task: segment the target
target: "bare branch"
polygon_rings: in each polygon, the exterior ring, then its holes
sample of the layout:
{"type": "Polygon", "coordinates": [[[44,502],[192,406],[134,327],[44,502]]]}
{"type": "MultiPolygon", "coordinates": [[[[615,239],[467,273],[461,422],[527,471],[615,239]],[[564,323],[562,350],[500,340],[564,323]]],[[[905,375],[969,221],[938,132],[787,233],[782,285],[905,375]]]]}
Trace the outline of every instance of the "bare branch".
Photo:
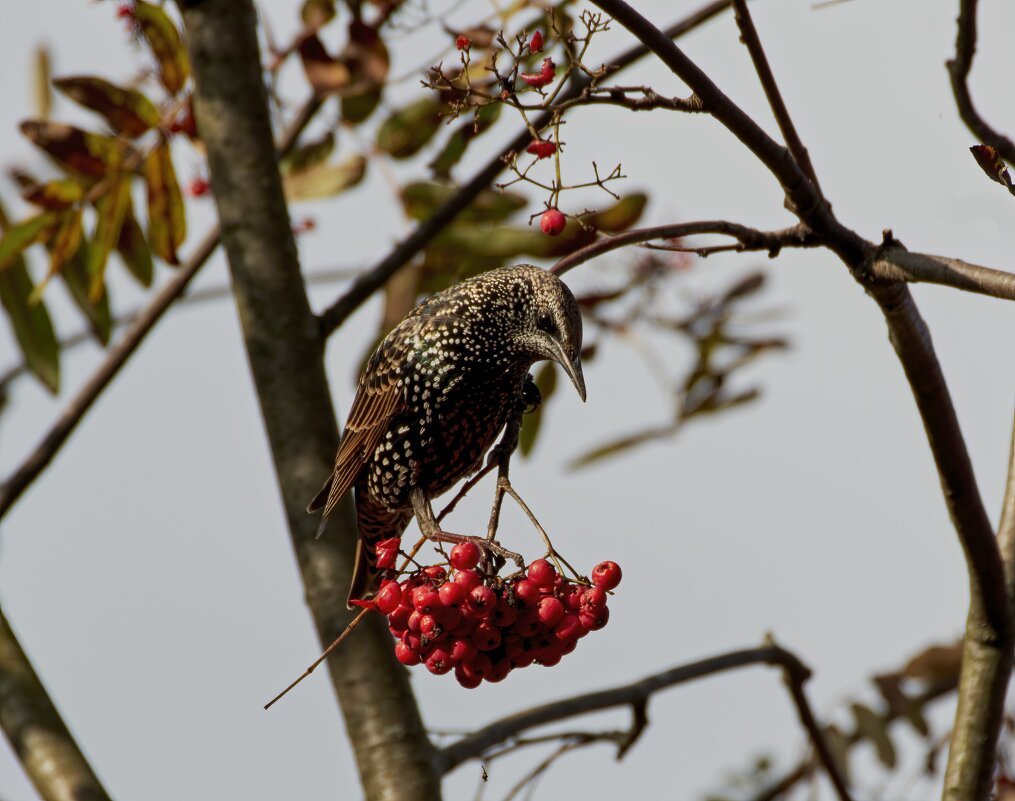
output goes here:
{"type": "MultiPolygon", "coordinates": [[[[418,225],[414,231],[373,268],[358,279],[351,287],[320,315],[322,337],[328,337],[368,298],[417,254],[488,186],[504,168],[503,158],[513,151],[521,151],[531,140],[532,134],[526,126],[471,179],[434,211],[432,216],[418,225]]],[[[729,7],[731,0],[719,0],[711,3],[660,33],[661,36],[675,38],[688,33],[729,7]]],[[[642,44],[626,51],[610,62],[612,72],[625,68],[648,54],[651,50],[642,44]]],[[[561,102],[578,97],[591,81],[586,75],[573,77],[571,85],[560,95],[561,102]]],[[[540,131],[553,118],[550,112],[543,114],[533,122],[533,127],[540,131]]]]}
{"type": "Polygon", "coordinates": [[[1015,274],[973,264],[957,259],[908,251],[897,242],[890,240],[890,232],[886,232],[888,236],[887,246],[880,248],[869,267],[871,277],[881,280],[932,283],[1002,299],[1015,300],[1015,274]]]}
{"type": "Polygon", "coordinates": [[[109,796],[78,747],[48,695],[2,612],[0,612],[0,724],[14,752],[42,799],[86,798],[90,801],[109,801],[109,796]]]}
{"type": "MultiPolygon", "coordinates": [[[[783,247],[818,247],[820,243],[809,229],[802,225],[775,231],[763,231],[727,221],[716,220],[682,223],[632,230],[596,241],[562,258],[550,270],[560,276],[583,263],[611,251],[628,245],[642,243],[657,239],[675,239],[693,235],[708,234],[726,235],[739,240],[732,248],[739,251],[767,251],[770,257],[776,256],[783,247]]],[[[710,249],[687,247],[688,251],[699,252],[710,249]]]]}
{"type": "Polygon", "coordinates": [[[645,712],[649,699],[657,692],[687,682],[745,666],[764,664],[781,667],[800,717],[825,765],[842,801],[848,801],[845,784],[830,757],[820,729],[815,720],[802,689],[804,682],[810,677],[810,670],[794,655],[770,641],[764,647],[731,652],[657,673],[630,684],[575,696],[548,703],[508,716],[462,738],[438,751],[439,772],[446,774],[467,761],[484,757],[491,748],[511,741],[526,730],[611,708],[629,706],[634,710],[635,720],[630,741],[622,750],[626,750],[646,726],[647,718],[645,712]]]}
{"type": "Polygon", "coordinates": [[[1013,426],[1008,471],[998,532],[999,545],[1006,572],[1008,591],[1010,598],[1015,598],[1015,423],[1013,426]]]}
{"type": "Polygon", "coordinates": [[[998,132],[985,121],[974,106],[969,89],[968,82],[977,44],[977,0],[961,0],[957,29],[955,58],[947,63],[953,91],[960,116],[970,130],[980,142],[994,147],[1004,159],[1015,165],[1015,142],[998,132]]]}
{"type": "Polygon", "coordinates": [[[748,50],[757,73],[784,140],[797,163],[810,180],[818,194],[822,195],[817,176],[809,157],[808,153],[795,128],[772,72],[749,11],[746,0],[733,0],[734,16],[741,33],[741,38],[748,50]]]}

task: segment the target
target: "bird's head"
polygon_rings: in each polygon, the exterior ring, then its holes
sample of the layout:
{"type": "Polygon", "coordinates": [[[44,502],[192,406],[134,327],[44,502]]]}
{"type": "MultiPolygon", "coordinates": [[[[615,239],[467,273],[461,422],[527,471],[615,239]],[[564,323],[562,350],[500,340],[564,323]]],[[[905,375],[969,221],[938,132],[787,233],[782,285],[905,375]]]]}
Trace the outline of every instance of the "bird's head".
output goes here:
{"type": "Polygon", "coordinates": [[[515,346],[523,349],[538,360],[546,359],[557,362],[566,372],[582,400],[587,399],[581,361],[582,337],[582,319],[576,300],[567,286],[554,273],[529,265],[522,265],[527,268],[525,278],[531,281],[532,301],[523,305],[525,317],[515,334],[515,346]]]}

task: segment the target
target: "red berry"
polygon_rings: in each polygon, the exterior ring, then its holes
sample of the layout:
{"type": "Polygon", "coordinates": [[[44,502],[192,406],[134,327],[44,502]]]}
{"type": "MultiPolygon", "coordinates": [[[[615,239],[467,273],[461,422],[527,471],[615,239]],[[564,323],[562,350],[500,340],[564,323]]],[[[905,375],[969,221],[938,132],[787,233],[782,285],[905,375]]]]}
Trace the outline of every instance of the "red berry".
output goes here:
{"type": "Polygon", "coordinates": [[[502,658],[493,664],[489,673],[486,677],[489,682],[498,682],[503,680],[513,668],[511,661],[506,658],[502,658]]]}
{"type": "Polygon", "coordinates": [[[190,183],[188,189],[189,194],[194,197],[201,197],[208,193],[210,189],[210,184],[206,179],[200,178],[195,178],[190,183]]]}
{"type": "Polygon", "coordinates": [[[488,651],[492,650],[501,644],[502,637],[500,631],[496,626],[485,621],[478,624],[473,631],[471,636],[473,644],[481,651],[488,651]]]}
{"type": "Polygon", "coordinates": [[[407,621],[407,630],[418,633],[420,630],[420,623],[423,616],[420,612],[414,610],[410,614],[407,621]]]}
{"type": "Polygon", "coordinates": [[[579,612],[583,609],[593,611],[598,611],[605,608],[608,597],[604,589],[597,586],[584,590],[580,595],[580,607],[579,612]]]}
{"type": "Polygon", "coordinates": [[[519,639],[506,646],[505,651],[506,655],[516,667],[525,667],[531,664],[534,660],[534,656],[531,648],[526,645],[527,641],[519,639]]]}
{"type": "Polygon", "coordinates": [[[622,577],[622,573],[619,565],[612,561],[604,561],[595,566],[592,571],[591,579],[594,584],[604,590],[611,590],[618,586],[622,577]]]}
{"type": "Polygon", "coordinates": [[[432,580],[440,582],[446,578],[447,573],[443,566],[437,565],[432,565],[423,569],[423,575],[432,580]]]}
{"type": "Polygon", "coordinates": [[[118,6],[116,13],[118,18],[132,18],[134,15],[134,9],[130,5],[125,4],[118,6]]]}
{"type": "Polygon", "coordinates": [[[551,58],[545,58],[542,63],[541,68],[539,73],[521,73],[520,76],[525,83],[535,88],[541,88],[547,85],[553,81],[555,74],[555,65],[551,58]]]}
{"type": "Polygon", "coordinates": [[[495,611],[490,619],[493,624],[501,628],[509,628],[516,620],[519,613],[517,607],[511,605],[503,598],[501,598],[495,611]]]}
{"type": "Polygon", "coordinates": [[[351,606],[374,611],[378,611],[376,600],[372,599],[349,599],[349,605],[351,606]]]}
{"type": "Polygon", "coordinates": [[[460,608],[456,607],[445,606],[440,609],[436,615],[438,621],[444,630],[450,630],[455,628],[461,621],[463,617],[460,608]]]}
{"type": "Polygon", "coordinates": [[[392,537],[376,542],[376,548],[383,550],[398,550],[400,546],[401,537],[392,537]]]}
{"type": "Polygon", "coordinates": [[[420,616],[419,625],[419,631],[420,635],[424,636],[431,640],[436,638],[442,631],[437,620],[434,616],[428,614],[424,614],[420,616]]]}
{"type": "Polygon", "coordinates": [[[451,655],[458,663],[465,662],[469,662],[475,658],[479,652],[471,640],[463,638],[457,638],[452,641],[451,648],[451,655]]]}
{"type": "Polygon", "coordinates": [[[584,588],[580,585],[568,585],[564,592],[563,597],[567,610],[576,613],[580,610],[582,596],[584,592],[584,588]]]}
{"type": "Polygon", "coordinates": [[[550,157],[556,152],[557,148],[556,143],[552,141],[536,139],[530,142],[526,149],[527,152],[537,156],[537,159],[542,159],[550,157]]]}
{"type": "MultiPolygon", "coordinates": [[[[455,582],[462,585],[467,593],[475,587],[481,584],[482,580],[478,573],[470,569],[459,569],[455,575],[455,582]]],[[[452,559],[455,557],[452,554],[452,559]]]]}
{"type": "Polygon", "coordinates": [[[546,210],[541,216],[540,221],[540,226],[543,233],[552,236],[557,236],[563,231],[566,225],[566,219],[563,213],[554,208],[546,210]]]}
{"type": "Polygon", "coordinates": [[[459,35],[455,41],[456,48],[461,51],[468,51],[471,47],[472,42],[471,42],[470,38],[464,35],[459,35]]]}
{"type": "Polygon", "coordinates": [[[585,633],[578,616],[572,613],[567,613],[555,628],[554,633],[557,639],[563,642],[577,639],[585,633]]]}
{"type": "Polygon", "coordinates": [[[428,657],[425,663],[427,670],[436,675],[443,675],[453,670],[454,664],[447,652],[437,648],[428,657]]]}
{"type": "Polygon", "coordinates": [[[462,607],[462,614],[460,622],[449,631],[451,635],[457,637],[469,636],[479,621],[473,616],[471,617],[465,614],[467,607],[462,607]]]}
{"type": "Polygon", "coordinates": [[[527,573],[527,578],[541,588],[547,588],[552,587],[557,575],[556,571],[552,565],[545,559],[537,559],[528,566],[527,573]]]}
{"type": "Polygon", "coordinates": [[[542,628],[542,624],[535,609],[526,609],[519,613],[519,615],[513,627],[514,631],[523,637],[529,637],[533,636],[542,628]]]}
{"type": "Polygon", "coordinates": [[[456,607],[462,604],[465,600],[466,592],[462,585],[454,582],[447,582],[439,587],[438,592],[439,597],[442,603],[446,607],[456,607]]]}
{"type": "Polygon", "coordinates": [[[543,37],[540,31],[537,30],[531,37],[528,47],[530,53],[537,53],[541,51],[543,47],[543,37]]]}
{"type": "Polygon", "coordinates": [[[402,591],[401,587],[394,581],[386,581],[382,583],[376,597],[377,607],[379,611],[386,615],[389,615],[399,608],[401,603],[402,591]]]}
{"type": "Polygon", "coordinates": [[[475,587],[469,592],[467,604],[468,609],[477,617],[482,618],[487,618],[495,611],[498,601],[497,596],[492,589],[484,585],[480,585],[475,587]]]}
{"type": "Polygon", "coordinates": [[[606,606],[601,609],[596,611],[590,610],[584,610],[579,613],[579,618],[582,625],[587,631],[594,631],[604,628],[608,622],[610,612],[606,606]]]}
{"type": "Polygon", "coordinates": [[[527,579],[523,579],[513,584],[514,596],[526,606],[535,606],[542,595],[540,588],[534,581],[527,579]]]}
{"type": "Polygon", "coordinates": [[[408,628],[408,623],[409,617],[413,610],[405,605],[399,605],[394,611],[389,614],[389,623],[390,627],[404,631],[408,628]]]}
{"type": "Polygon", "coordinates": [[[471,672],[484,678],[490,674],[492,668],[492,664],[488,655],[484,653],[480,653],[470,662],[463,665],[471,672]]]}
{"type": "Polygon", "coordinates": [[[429,588],[424,586],[415,589],[412,595],[414,608],[422,614],[433,614],[443,606],[438,593],[429,588]]]}
{"type": "Polygon", "coordinates": [[[566,612],[564,605],[558,598],[551,596],[547,596],[540,600],[537,607],[537,613],[539,618],[546,626],[555,627],[563,618],[566,612]]]}
{"type": "Polygon", "coordinates": [[[481,676],[477,675],[469,675],[462,665],[458,665],[455,669],[455,678],[462,687],[468,689],[475,689],[481,684],[482,680],[481,676]]]}
{"type": "Polygon", "coordinates": [[[558,650],[556,650],[551,654],[542,655],[538,660],[539,664],[545,667],[550,667],[554,666],[560,662],[563,654],[558,650]]]}
{"type": "Polygon", "coordinates": [[[418,653],[401,641],[400,641],[395,644],[394,652],[396,657],[402,664],[410,666],[420,664],[420,659],[418,653]]]}
{"type": "Polygon", "coordinates": [[[452,549],[449,557],[451,565],[457,570],[468,570],[475,567],[478,563],[481,555],[479,547],[473,542],[467,542],[457,543],[452,549]]]}

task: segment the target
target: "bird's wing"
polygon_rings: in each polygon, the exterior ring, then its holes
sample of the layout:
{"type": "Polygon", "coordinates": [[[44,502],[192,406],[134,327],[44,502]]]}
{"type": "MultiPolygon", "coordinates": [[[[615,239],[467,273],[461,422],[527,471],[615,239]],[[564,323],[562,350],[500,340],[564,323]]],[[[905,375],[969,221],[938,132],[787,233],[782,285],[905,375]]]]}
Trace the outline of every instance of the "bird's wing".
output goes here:
{"type": "Polygon", "coordinates": [[[381,441],[391,420],[405,408],[405,388],[398,382],[405,372],[406,360],[402,352],[409,346],[419,325],[406,325],[404,320],[381,344],[371,357],[360,379],[337,455],[334,471],[320,491],[308,506],[308,511],[313,512],[323,507],[323,518],[327,517],[354,483],[358,474],[381,441]]]}

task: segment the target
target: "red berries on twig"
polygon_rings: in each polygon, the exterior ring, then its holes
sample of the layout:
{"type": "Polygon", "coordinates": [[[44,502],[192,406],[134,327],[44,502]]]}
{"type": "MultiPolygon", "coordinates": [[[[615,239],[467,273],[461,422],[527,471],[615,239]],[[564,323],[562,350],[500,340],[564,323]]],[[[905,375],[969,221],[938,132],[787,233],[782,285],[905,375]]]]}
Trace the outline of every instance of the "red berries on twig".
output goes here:
{"type": "Polygon", "coordinates": [[[553,155],[557,150],[557,146],[555,142],[547,140],[543,140],[535,139],[526,148],[526,152],[534,155],[539,159],[547,158],[553,155]]]}
{"type": "Polygon", "coordinates": [[[542,63],[541,69],[539,73],[521,73],[520,76],[525,83],[535,88],[541,88],[551,83],[555,76],[555,65],[551,58],[545,58],[542,63]]]}
{"type": "Polygon", "coordinates": [[[546,235],[553,236],[559,235],[564,229],[566,225],[566,219],[564,214],[557,209],[548,209],[540,216],[540,228],[546,235]]]}

